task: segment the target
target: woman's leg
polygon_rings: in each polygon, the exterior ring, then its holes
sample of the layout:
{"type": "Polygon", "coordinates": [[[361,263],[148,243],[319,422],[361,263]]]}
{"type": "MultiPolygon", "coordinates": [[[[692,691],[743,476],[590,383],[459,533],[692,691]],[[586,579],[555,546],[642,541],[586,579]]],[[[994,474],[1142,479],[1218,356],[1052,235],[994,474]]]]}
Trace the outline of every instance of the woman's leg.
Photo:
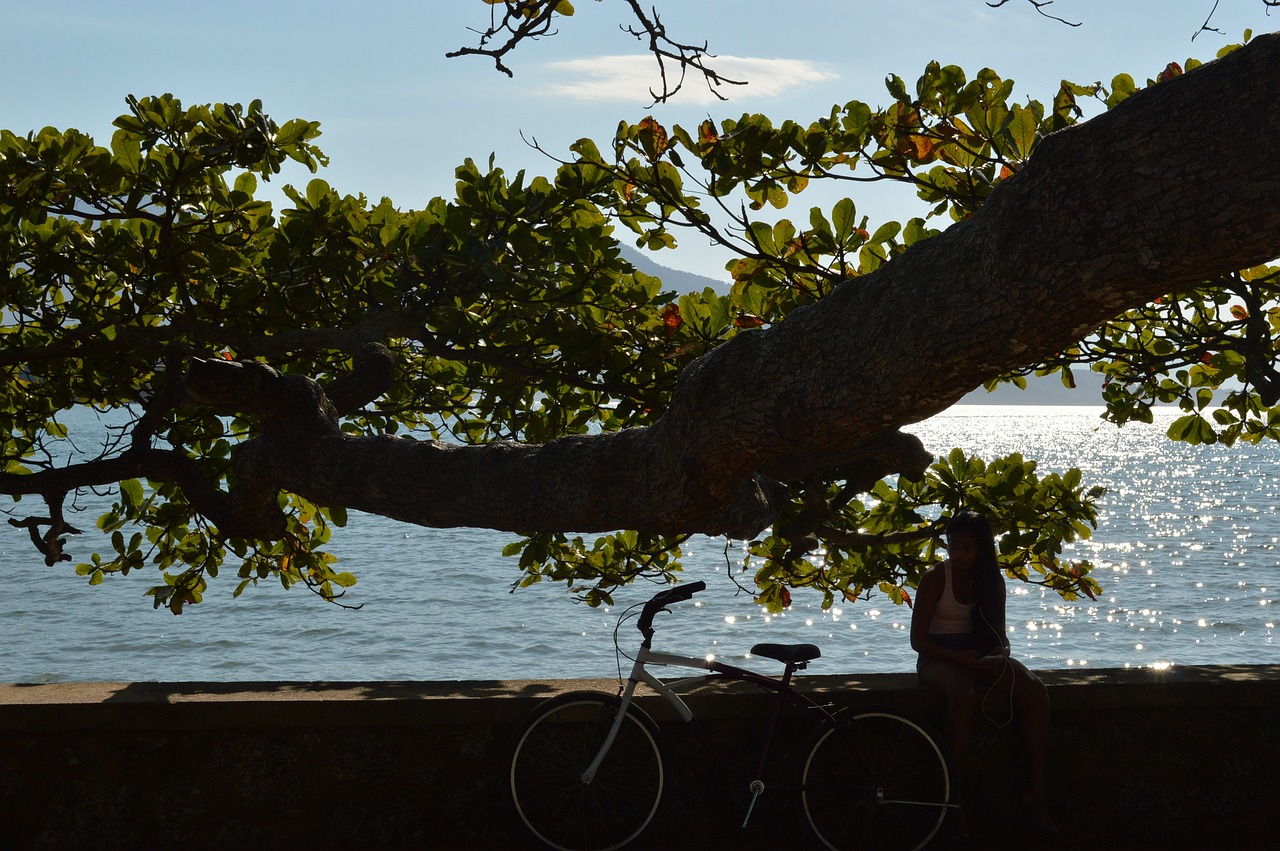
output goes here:
{"type": "Polygon", "coordinates": [[[922,662],[918,669],[920,683],[940,690],[946,699],[947,705],[944,720],[944,730],[958,766],[965,761],[972,725],[972,718],[976,700],[975,676],[971,669],[953,662],[936,659],[927,659],[922,662]]]}
{"type": "Polygon", "coordinates": [[[988,686],[1009,695],[1022,729],[1028,770],[1027,801],[1037,822],[1047,829],[1054,829],[1048,806],[1046,791],[1046,771],[1049,716],[1049,703],[1047,690],[1041,681],[1017,659],[1010,659],[1009,664],[1002,669],[993,686],[988,686]]]}
{"type": "MultiPolygon", "coordinates": [[[[923,659],[918,666],[919,681],[924,685],[937,689],[942,692],[946,700],[943,731],[951,750],[962,806],[971,786],[969,772],[969,749],[976,698],[975,676],[971,669],[953,662],[936,659],[923,659]]],[[[968,825],[962,809],[960,823],[961,829],[967,833],[968,825]]]]}

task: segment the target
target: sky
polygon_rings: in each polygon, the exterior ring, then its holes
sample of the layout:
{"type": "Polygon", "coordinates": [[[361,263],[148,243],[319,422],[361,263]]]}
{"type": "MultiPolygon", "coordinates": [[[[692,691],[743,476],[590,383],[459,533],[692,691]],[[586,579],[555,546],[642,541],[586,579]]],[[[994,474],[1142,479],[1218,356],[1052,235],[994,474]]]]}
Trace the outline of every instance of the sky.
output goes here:
{"type": "MultiPolygon", "coordinates": [[[[911,85],[930,59],[963,67],[971,75],[985,65],[1018,82],[1018,96],[1049,100],[1064,77],[1078,83],[1107,82],[1120,71],[1142,80],[1190,56],[1208,60],[1224,44],[1239,41],[1246,26],[1263,33],[1280,27],[1280,15],[1267,16],[1261,0],[1219,0],[1212,24],[1224,32],[1193,35],[1214,8],[1214,0],[1056,0],[1046,10],[1082,24],[1073,28],[1048,19],[1020,0],[993,9],[983,0],[791,0],[651,0],[674,39],[708,44],[724,73],[749,79],[718,102],[696,81],[671,103],[649,108],[647,88],[658,83],[656,67],[638,42],[619,30],[627,12],[620,0],[574,0],[577,11],[552,38],[517,48],[506,60],[515,77],[505,77],[484,57],[445,58],[445,52],[476,43],[471,29],[485,26],[490,10],[481,0],[428,0],[362,3],[223,0],[201,4],[166,0],[60,0],[56,3],[1,0],[0,127],[22,134],[46,126],[75,127],[109,143],[112,119],[126,111],[125,96],[172,93],[187,104],[260,100],[279,124],[295,116],[321,122],[319,145],[332,159],[321,175],[338,190],[417,209],[434,196],[452,197],[454,168],[469,156],[484,164],[490,155],[508,172],[551,173],[556,165],[525,140],[558,155],[584,135],[605,146],[620,120],[635,122],[652,113],[662,124],[695,124],[755,112],[808,123],[851,99],[883,104],[885,74],[896,73],[911,85]]],[[[667,265],[723,279],[724,254],[687,239],[680,248],[653,258],[667,265]]],[[[923,213],[903,192],[872,188],[854,197],[873,222],[923,213]]],[[[282,177],[302,186],[311,176],[300,168],[282,177]]]]}

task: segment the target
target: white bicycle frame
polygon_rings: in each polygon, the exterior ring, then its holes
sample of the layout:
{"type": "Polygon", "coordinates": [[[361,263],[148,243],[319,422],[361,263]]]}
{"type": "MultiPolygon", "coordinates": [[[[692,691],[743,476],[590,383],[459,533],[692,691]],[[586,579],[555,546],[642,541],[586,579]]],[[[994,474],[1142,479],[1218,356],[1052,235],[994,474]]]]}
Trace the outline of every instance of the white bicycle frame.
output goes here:
{"type": "Polygon", "coordinates": [[[685,722],[692,720],[693,712],[675,691],[685,685],[706,680],[706,675],[692,676],[669,682],[663,682],[646,669],[647,665],[675,666],[715,671],[717,663],[709,659],[655,651],[642,646],[636,657],[619,705],[619,710],[599,751],[582,775],[582,783],[587,784],[591,783],[602,762],[609,752],[631,703],[637,686],[642,681],[667,700],[685,722]]]}

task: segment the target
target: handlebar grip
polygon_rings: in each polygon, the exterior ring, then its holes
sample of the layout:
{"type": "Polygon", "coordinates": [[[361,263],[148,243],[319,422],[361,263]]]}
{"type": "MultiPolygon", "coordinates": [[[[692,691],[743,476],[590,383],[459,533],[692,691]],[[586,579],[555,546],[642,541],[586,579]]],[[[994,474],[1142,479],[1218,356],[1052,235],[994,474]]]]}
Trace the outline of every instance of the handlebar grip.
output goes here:
{"type": "Polygon", "coordinates": [[[677,586],[661,593],[668,595],[667,602],[678,602],[688,600],[695,594],[706,589],[706,582],[700,580],[695,582],[677,586]]]}
{"type": "Polygon", "coordinates": [[[679,585],[662,591],[656,594],[645,604],[637,626],[647,641],[651,639],[653,634],[652,623],[653,617],[667,605],[673,603],[687,600],[697,593],[706,589],[706,582],[700,580],[691,583],[679,585]]]}

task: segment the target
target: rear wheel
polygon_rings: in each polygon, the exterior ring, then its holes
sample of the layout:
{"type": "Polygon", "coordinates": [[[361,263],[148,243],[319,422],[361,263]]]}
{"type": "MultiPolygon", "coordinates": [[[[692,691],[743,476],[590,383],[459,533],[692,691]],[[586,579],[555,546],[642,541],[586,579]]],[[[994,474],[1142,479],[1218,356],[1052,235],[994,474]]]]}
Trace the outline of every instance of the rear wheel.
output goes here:
{"type": "Polygon", "coordinates": [[[812,829],[829,849],[921,849],[937,835],[946,815],[953,786],[947,760],[935,737],[919,723],[894,712],[867,710],[845,710],[837,715],[837,726],[823,725],[806,759],[801,781],[804,808],[812,829]]]}
{"type": "Polygon", "coordinates": [[[620,698],[596,692],[574,692],[552,698],[539,705],[517,731],[510,764],[510,787],[516,810],[527,827],[548,846],[567,851],[599,851],[621,847],[637,838],[651,822],[661,802],[665,785],[664,760],[658,732],[655,723],[633,704],[625,715],[613,744],[590,784],[583,782],[583,774],[599,750],[620,707],[620,698]]]}

